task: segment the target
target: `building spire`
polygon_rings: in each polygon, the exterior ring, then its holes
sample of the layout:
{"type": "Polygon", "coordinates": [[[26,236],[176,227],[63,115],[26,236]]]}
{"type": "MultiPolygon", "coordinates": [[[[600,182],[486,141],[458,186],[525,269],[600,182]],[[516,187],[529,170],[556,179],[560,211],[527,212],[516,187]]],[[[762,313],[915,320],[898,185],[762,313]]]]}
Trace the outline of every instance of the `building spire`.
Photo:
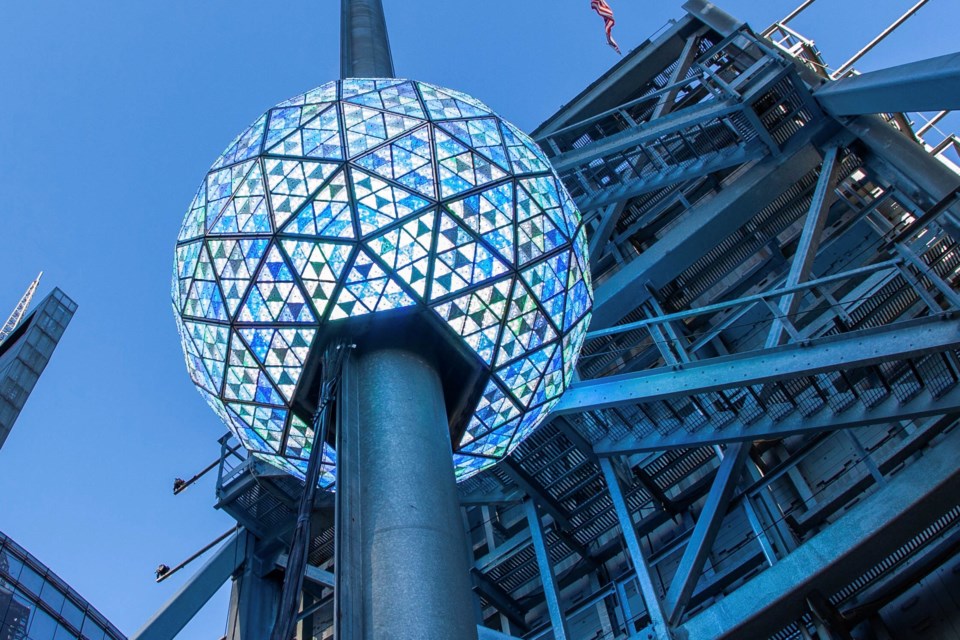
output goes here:
{"type": "Polygon", "coordinates": [[[27,310],[43,274],[42,270],[31,284],[30,284],[4,325],[0,329],[0,343],[2,343],[16,328],[20,323],[27,310]]]}
{"type": "Polygon", "coordinates": [[[341,78],[390,78],[394,76],[394,68],[383,8],[382,0],[341,0],[341,78]]]}

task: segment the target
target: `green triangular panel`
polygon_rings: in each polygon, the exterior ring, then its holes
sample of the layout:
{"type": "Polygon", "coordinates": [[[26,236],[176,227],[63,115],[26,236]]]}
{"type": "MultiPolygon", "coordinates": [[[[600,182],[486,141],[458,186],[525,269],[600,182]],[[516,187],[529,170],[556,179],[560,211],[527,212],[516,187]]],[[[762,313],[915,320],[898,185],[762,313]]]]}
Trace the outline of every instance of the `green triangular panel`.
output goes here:
{"type": "Polygon", "coordinates": [[[562,207],[560,192],[553,177],[539,176],[535,178],[528,178],[519,180],[518,193],[518,202],[521,197],[522,190],[526,190],[542,211],[547,213],[556,227],[567,237],[571,236],[574,230],[567,228],[567,217],[562,207]]]}
{"type": "Polygon", "coordinates": [[[261,364],[288,401],[292,400],[306,358],[316,333],[314,328],[292,328],[254,327],[239,329],[239,332],[261,364]]]}
{"type": "Polygon", "coordinates": [[[308,240],[281,239],[281,245],[289,257],[296,272],[299,275],[318,317],[324,316],[332,295],[343,273],[352,250],[350,245],[308,240]]]}
{"type": "Polygon", "coordinates": [[[307,200],[310,195],[320,187],[322,183],[335,172],[339,164],[305,160],[301,161],[266,158],[265,163],[271,205],[276,226],[281,227],[307,200]]]}
{"type": "Polygon", "coordinates": [[[451,215],[442,213],[437,243],[431,292],[432,299],[450,294],[499,276],[507,272],[509,267],[476,240],[474,236],[451,215]]]}
{"type": "Polygon", "coordinates": [[[547,215],[526,190],[518,186],[517,191],[517,256],[519,265],[524,266],[538,259],[542,256],[565,244],[567,240],[558,229],[551,216],[547,215]]]}
{"type": "Polygon", "coordinates": [[[498,370],[496,375],[506,388],[510,390],[521,406],[526,407],[532,405],[531,400],[557,347],[555,342],[544,348],[537,350],[498,370]]]}
{"type": "Polygon", "coordinates": [[[196,194],[185,217],[178,235],[178,241],[181,242],[193,239],[202,236],[205,228],[206,214],[206,190],[203,185],[196,194]]]}
{"type": "Polygon", "coordinates": [[[269,451],[280,452],[280,444],[283,434],[287,411],[279,408],[257,406],[238,403],[228,403],[227,406],[231,413],[242,422],[242,426],[252,431],[267,444],[269,451]]]}
{"type": "Polygon", "coordinates": [[[385,112],[344,102],[342,105],[348,152],[351,158],[362,154],[386,141],[399,136],[423,124],[422,120],[411,118],[394,113],[385,112]]]}
{"type": "Polygon", "coordinates": [[[365,251],[360,251],[353,264],[330,315],[332,320],[415,305],[414,300],[393,277],[389,276],[365,251]]]}
{"type": "Polygon", "coordinates": [[[209,230],[209,234],[262,233],[270,233],[272,229],[266,204],[262,172],[259,163],[254,163],[245,178],[235,189],[233,197],[221,211],[209,230]]]}
{"type": "Polygon", "coordinates": [[[298,127],[292,129],[286,137],[269,147],[267,153],[274,155],[305,157],[338,160],[343,159],[342,143],[339,122],[336,107],[328,107],[322,112],[308,120],[298,127]]]}
{"type": "Polygon", "coordinates": [[[184,321],[184,328],[192,340],[197,354],[201,359],[213,385],[212,391],[218,394],[224,378],[224,369],[227,358],[227,351],[229,330],[227,326],[189,321],[184,321]]]}
{"type": "Polygon", "coordinates": [[[426,83],[418,83],[423,100],[431,119],[438,120],[475,117],[493,115],[490,111],[477,101],[462,93],[446,89],[442,89],[426,83]]]}
{"type": "Polygon", "coordinates": [[[497,122],[495,118],[479,118],[468,120],[454,120],[438,123],[438,127],[474,149],[488,160],[493,162],[505,171],[510,171],[510,165],[497,122]]]}
{"type": "Polygon", "coordinates": [[[439,129],[435,129],[436,156],[439,166],[440,194],[442,198],[452,197],[464,191],[501,179],[507,175],[503,170],[459,142],[439,129]]]}
{"type": "Polygon", "coordinates": [[[529,267],[522,272],[523,279],[533,292],[557,327],[562,326],[566,288],[565,283],[572,255],[569,251],[564,251],[529,267]]]}
{"type": "Polygon", "coordinates": [[[269,240],[265,238],[211,240],[208,245],[211,257],[223,292],[229,315],[234,316],[246,292],[257,266],[264,255],[269,244],[269,240]]]}
{"type": "Polygon", "coordinates": [[[345,172],[340,171],[317,193],[307,206],[303,207],[297,215],[289,221],[283,231],[289,233],[336,238],[350,239],[354,237],[354,231],[349,196],[347,189],[345,172]]]}
{"type": "Polygon", "coordinates": [[[429,129],[425,127],[420,127],[412,132],[355,160],[357,165],[369,171],[374,172],[385,178],[394,180],[407,187],[429,198],[436,198],[436,179],[434,175],[429,129]]]}
{"type": "Polygon", "coordinates": [[[241,308],[237,321],[243,323],[313,323],[315,318],[290,268],[276,246],[271,246],[259,270],[254,286],[252,286],[241,308]]]}
{"type": "Polygon", "coordinates": [[[430,210],[426,213],[414,218],[410,218],[400,226],[369,240],[366,245],[382,260],[407,284],[421,297],[425,296],[430,254],[434,240],[435,211],[430,210]]]}
{"type": "Polygon", "coordinates": [[[266,118],[266,113],[236,137],[214,164],[214,168],[223,167],[234,163],[243,161],[256,155],[260,152],[266,118]]]}
{"type": "Polygon", "coordinates": [[[281,406],[285,403],[282,396],[259,365],[255,357],[244,344],[238,335],[234,334],[231,340],[230,350],[223,394],[225,399],[281,406]]]}
{"type": "Polygon", "coordinates": [[[484,435],[465,445],[461,450],[463,453],[494,458],[501,458],[506,455],[519,424],[520,420],[513,420],[507,424],[484,435]]]}
{"type": "Polygon", "coordinates": [[[529,137],[508,123],[502,122],[504,139],[510,159],[512,169],[515,174],[536,173],[550,171],[551,167],[546,161],[541,150],[529,137]]]}
{"type": "Polygon", "coordinates": [[[490,363],[500,334],[501,324],[509,302],[512,280],[508,278],[435,306],[434,311],[456,332],[463,337],[465,341],[485,362],[490,363]]]}
{"type": "Polygon", "coordinates": [[[504,183],[457,201],[449,203],[448,207],[465,225],[491,245],[508,264],[513,264],[515,260],[514,251],[514,233],[513,184],[504,183]]]}
{"type": "Polygon", "coordinates": [[[193,280],[185,298],[183,315],[214,320],[227,321],[227,316],[222,295],[214,277],[213,266],[206,247],[201,247],[193,280]]]}
{"type": "MultiPolygon", "coordinates": [[[[220,217],[221,212],[225,211],[234,194],[239,191],[254,168],[259,167],[259,163],[255,159],[208,173],[206,181],[206,226],[208,231],[214,228],[220,217]]],[[[247,193],[255,194],[258,188],[255,180],[251,183],[247,183],[247,193]]],[[[231,227],[231,220],[222,224],[231,227]]],[[[262,181],[259,189],[262,195],[262,181]]]]}
{"type": "Polygon", "coordinates": [[[350,169],[356,203],[358,221],[363,235],[374,233],[383,227],[402,219],[423,209],[429,205],[429,201],[399,187],[390,184],[376,176],[357,169],[350,169]]]}
{"type": "Polygon", "coordinates": [[[539,306],[533,293],[519,281],[512,294],[497,360],[497,367],[536,348],[556,337],[556,332],[539,306]]]}
{"type": "Polygon", "coordinates": [[[413,84],[409,81],[381,88],[379,92],[375,90],[345,98],[347,102],[391,112],[404,116],[419,118],[426,117],[413,84]]]}

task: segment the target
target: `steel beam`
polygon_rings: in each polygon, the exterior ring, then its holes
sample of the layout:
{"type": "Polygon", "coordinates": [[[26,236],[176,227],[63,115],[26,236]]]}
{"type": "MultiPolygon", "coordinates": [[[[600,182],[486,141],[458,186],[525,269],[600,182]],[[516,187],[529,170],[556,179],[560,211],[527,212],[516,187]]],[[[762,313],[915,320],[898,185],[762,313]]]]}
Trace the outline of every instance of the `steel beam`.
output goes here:
{"type": "Polygon", "coordinates": [[[540,575],[541,582],[555,640],[566,640],[570,637],[565,618],[560,602],[560,591],[550,558],[543,527],[536,505],[532,499],[524,500],[524,505],[540,575]]]}
{"type": "MultiPolygon", "coordinates": [[[[835,198],[835,187],[840,168],[839,157],[841,149],[837,146],[831,146],[824,153],[821,169],[795,253],[785,283],[786,287],[795,286],[808,278],[820,244],[820,240],[830,208],[835,198]]],[[[778,345],[782,342],[786,325],[798,310],[802,297],[794,293],[783,295],[779,304],[780,313],[784,318],[775,317],[766,342],[767,349],[778,345]]]]}
{"type": "Polygon", "coordinates": [[[936,398],[924,393],[905,404],[894,394],[871,408],[859,403],[841,413],[834,413],[825,408],[811,416],[806,416],[797,410],[779,421],[765,415],[749,425],[739,421],[725,427],[720,431],[709,428],[690,433],[682,429],[668,435],[657,435],[645,438],[628,437],[616,442],[602,441],[595,446],[598,455],[605,456],[625,455],[747,441],[776,440],[796,435],[807,435],[822,432],[892,423],[960,412],[960,387],[956,387],[936,398]]]}
{"type": "Polygon", "coordinates": [[[630,510],[623,494],[622,488],[612,460],[603,457],[600,464],[627,549],[631,562],[636,573],[639,586],[656,638],[660,640],[666,640],[670,638],[669,625],[657,590],[653,582],[650,568],[643,553],[630,510]]]}
{"type": "Polygon", "coordinates": [[[866,366],[960,347],[960,321],[945,315],[901,322],[877,328],[836,335],[770,349],[703,360],[692,364],[578,382],[569,388],[554,409],[553,414],[560,415],[687,396],[721,389],[754,385],[835,370],[866,366]]]}
{"type": "Polygon", "coordinates": [[[473,568],[471,575],[475,590],[479,593],[502,614],[507,617],[511,625],[515,626],[520,630],[524,632],[529,629],[525,620],[526,610],[504,590],[501,586],[491,579],[482,571],[473,568]]]}
{"type": "Polygon", "coordinates": [[[960,109],[960,52],[844,78],[828,83],[814,93],[821,106],[831,115],[844,116],[884,113],[918,112],[960,109]]]}
{"type": "Polygon", "coordinates": [[[728,448],[719,468],[673,579],[664,600],[664,608],[670,622],[675,625],[683,614],[699,580],[705,563],[715,541],[747,459],[750,448],[750,443],[737,443],[728,448]]]}
{"type": "MultiPolygon", "coordinates": [[[[335,588],[335,578],[333,573],[318,568],[312,565],[308,564],[305,570],[305,579],[314,584],[324,587],[335,588]]],[[[288,554],[279,554],[276,561],[276,565],[285,571],[287,567],[287,563],[289,558],[288,554]]]]}
{"type": "Polygon", "coordinates": [[[954,506],[960,489],[960,469],[957,464],[957,452],[960,448],[960,431],[954,430],[940,442],[924,452],[923,457],[906,468],[822,531],[779,562],[688,621],[681,627],[690,637],[702,640],[769,637],[783,627],[784,621],[795,620],[804,613],[804,595],[817,591],[829,597],[892,553],[954,506]]]}
{"type": "Polygon", "coordinates": [[[173,640],[206,603],[244,562],[247,554],[248,532],[241,530],[224,543],[206,563],[178,589],[176,593],[132,636],[130,640],[173,640]]]}
{"type": "Polygon", "coordinates": [[[663,237],[595,288],[593,328],[611,327],[649,297],[647,283],[658,289],[670,282],[708,251],[772,202],[804,175],[815,169],[822,162],[819,153],[809,144],[794,150],[787,149],[780,157],[769,157],[753,166],[713,196],[698,203],[663,237]]]}

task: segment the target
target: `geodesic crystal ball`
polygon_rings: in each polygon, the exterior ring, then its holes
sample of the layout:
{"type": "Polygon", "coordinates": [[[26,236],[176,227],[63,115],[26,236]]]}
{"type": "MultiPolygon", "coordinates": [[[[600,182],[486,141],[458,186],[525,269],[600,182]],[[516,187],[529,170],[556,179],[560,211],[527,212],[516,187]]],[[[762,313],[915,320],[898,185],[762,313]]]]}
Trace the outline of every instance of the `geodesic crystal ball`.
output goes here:
{"type": "MultiPolygon", "coordinates": [[[[462,93],[421,82],[391,79],[349,79],[324,85],[271,108],[235,139],[211,167],[189,208],[178,237],[171,295],[188,369],[200,393],[252,455],[302,478],[312,443],[311,418],[296,400],[304,368],[312,351],[321,349],[326,335],[372,315],[415,314],[451,337],[482,375],[483,391],[453,454],[458,479],[466,478],[503,458],[540,424],[570,381],[589,321],[592,300],[586,238],[580,214],[537,144],[482,103],[462,93]]],[[[326,444],[322,486],[334,482],[335,452],[326,444]]]]}

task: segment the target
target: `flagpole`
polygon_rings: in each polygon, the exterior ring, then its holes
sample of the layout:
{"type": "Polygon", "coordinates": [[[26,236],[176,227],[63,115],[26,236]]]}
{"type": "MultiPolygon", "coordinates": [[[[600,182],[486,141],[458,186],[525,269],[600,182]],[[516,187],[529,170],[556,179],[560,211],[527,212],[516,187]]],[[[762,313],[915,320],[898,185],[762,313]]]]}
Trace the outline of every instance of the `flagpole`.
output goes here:
{"type": "Polygon", "coordinates": [[[383,7],[382,0],[342,0],[341,7],[341,78],[394,78],[394,68],[383,7]]]}

